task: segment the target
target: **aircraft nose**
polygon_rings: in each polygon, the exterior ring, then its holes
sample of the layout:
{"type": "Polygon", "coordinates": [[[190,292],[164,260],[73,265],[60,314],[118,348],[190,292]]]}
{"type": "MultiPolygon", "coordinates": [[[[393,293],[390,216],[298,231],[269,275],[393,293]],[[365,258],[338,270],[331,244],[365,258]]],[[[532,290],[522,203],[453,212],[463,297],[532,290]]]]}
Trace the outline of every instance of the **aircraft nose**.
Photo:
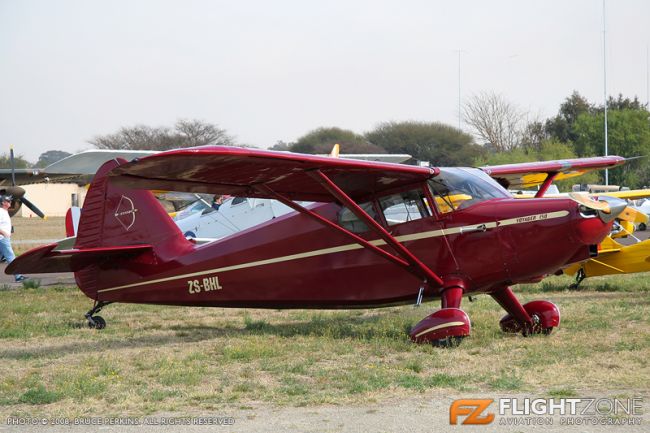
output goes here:
{"type": "Polygon", "coordinates": [[[596,198],[591,198],[585,194],[577,193],[570,193],[569,197],[580,205],[583,209],[587,209],[591,212],[595,212],[604,223],[608,223],[612,221],[622,213],[627,206],[627,203],[623,200],[615,197],[607,196],[600,196],[596,198]]]}
{"type": "Polygon", "coordinates": [[[625,210],[626,202],[618,198],[601,196],[600,200],[596,200],[584,194],[576,193],[569,193],[571,199],[578,203],[580,216],[576,223],[575,231],[578,241],[585,245],[592,245],[600,243],[610,232],[614,219],[625,210]]]}
{"type": "Polygon", "coordinates": [[[607,196],[602,196],[598,198],[598,199],[607,203],[609,208],[608,209],[598,210],[598,214],[600,218],[603,222],[607,223],[613,220],[621,214],[627,206],[627,202],[619,198],[607,196]]]}

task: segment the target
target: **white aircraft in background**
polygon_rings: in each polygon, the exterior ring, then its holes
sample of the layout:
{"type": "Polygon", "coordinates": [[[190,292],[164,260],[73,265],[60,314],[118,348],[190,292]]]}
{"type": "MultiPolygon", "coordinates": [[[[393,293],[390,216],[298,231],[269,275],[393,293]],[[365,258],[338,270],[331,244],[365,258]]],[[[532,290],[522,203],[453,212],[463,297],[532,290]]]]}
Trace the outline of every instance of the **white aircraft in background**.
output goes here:
{"type": "MultiPolygon", "coordinates": [[[[277,200],[239,197],[217,197],[205,194],[162,192],[156,195],[163,201],[175,203],[174,207],[183,202],[184,207],[170,214],[185,236],[201,243],[208,242],[222,238],[294,211],[277,200]]],[[[50,175],[75,173],[79,175],[93,175],[99,166],[111,159],[119,157],[129,160],[157,153],[152,151],[89,150],[63,159],[47,167],[46,172],[50,175]]],[[[413,158],[407,154],[339,154],[339,145],[336,144],[329,156],[338,158],[401,163],[413,158]]],[[[79,208],[71,208],[66,219],[66,231],[68,236],[75,236],[79,218],[79,208]]],[[[397,215],[397,219],[409,216],[397,215]]],[[[354,219],[351,213],[350,220],[354,219]]]]}
{"type": "Polygon", "coordinates": [[[216,200],[204,194],[192,194],[196,200],[188,206],[177,212],[173,215],[173,219],[187,238],[195,238],[199,240],[212,240],[222,238],[288,213],[293,212],[291,208],[275,200],[239,197],[217,197],[216,200]]]}

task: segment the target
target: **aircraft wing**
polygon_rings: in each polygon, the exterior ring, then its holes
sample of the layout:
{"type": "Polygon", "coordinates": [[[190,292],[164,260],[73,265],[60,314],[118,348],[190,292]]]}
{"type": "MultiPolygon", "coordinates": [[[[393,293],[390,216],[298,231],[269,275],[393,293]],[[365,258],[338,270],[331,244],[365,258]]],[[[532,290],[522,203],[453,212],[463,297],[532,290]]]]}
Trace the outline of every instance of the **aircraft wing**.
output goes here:
{"type": "Polygon", "coordinates": [[[158,153],[157,151],[125,150],[113,150],[96,149],[85,151],[71,155],[45,167],[43,170],[47,175],[65,175],[70,174],[94,176],[101,165],[110,160],[117,158],[123,158],[128,161],[150,155],[158,153]]]}
{"type": "MultiPolygon", "coordinates": [[[[84,175],[94,175],[101,165],[109,160],[117,158],[123,158],[129,161],[135,159],[160,153],[160,151],[146,150],[121,150],[99,149],[92,149],[69,156],[48,166],[40,171],[50,176],[71,174],[84,175]]],[[[387,162],[402,163],[412,158],[409,154],[342,154],[338,157],[345,159],[354,159],[387,162]]]]}
{"type": "MultiPolygon", "coordinates": [[[[22,185],[35,183],[39,183],[45,181],[42,169],[34,168],[26,168],[22,169],[15,169],[14,174],[16,185],[22,185]]],[[[0,169],[0,186],[12,186],[12,171],[9,167],[8,169],[0,169]]]]}
{"type": "Polygon", "coordinates": [[[237,147],[205,146],[204,147],[173,150],[159,153],[124,164],[111,172],[111,181],[133,188],[166,190],[265,198],[275,198],[273,194],[264,188],[268,188],[293,200],[329,202],[335,200],[325,187],[317,172],[322,173],[353,199],[358,200],[375,193],[423,181],[438,174],[439,169],[398,164],[335,158],[237,147]]]}
{"type": "Polygon", "coordinates": [[[626,159],[618,156],[608,156],[606,157],[598,157],[574,159],[523,163],[481,167],[481,169],[496,180],[502,185],[507,188],[514,189],[524,189],[541,185],[550,174],[558,173],[554,180],[556,181],[578,176],[586,173],[590,171],[616,167],[625,163],[626,159]]]}
{"type": "MultiPolygon", "coordinates": [[[[105,150],[90,150],[69,156],[44,168],[18,168],[14,170],[15,185],[21,185],[54,182],[59,183],[67,182],[84,184],[89,183],[99,167],[104,163],[109,160],[119,157],[130,160],[156,153],[155,151],[105,150]]],[[[6,169],[0,169],[0,187],[5,186],[10,186],[12,183],[12,170],[8,168],[6,169]]]]}
{"type": "Polygon", "coordinates": [[[610,192],[591,194],[597,196],[608,196],[620,198],[622,199],[633,200],[650,197],[650,189],[640,189],[638,190],[630,190],[610,192]]]}

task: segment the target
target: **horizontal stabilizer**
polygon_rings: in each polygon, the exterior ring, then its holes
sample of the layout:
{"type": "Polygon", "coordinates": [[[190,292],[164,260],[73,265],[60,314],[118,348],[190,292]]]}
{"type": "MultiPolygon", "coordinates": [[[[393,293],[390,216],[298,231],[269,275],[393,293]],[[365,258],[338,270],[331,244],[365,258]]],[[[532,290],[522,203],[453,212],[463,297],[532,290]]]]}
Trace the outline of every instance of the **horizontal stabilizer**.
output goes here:
{"type": "Polygon", "coordinates": [[[152,245],[138,245],[76,249],[56,249],[61,245],[58,243],[52,243],[31,250],[15,259],[5,270],[5,274],[37,273],[76,272],[89,265],[119,258],[130,258],[152,250],[152,245]]]}

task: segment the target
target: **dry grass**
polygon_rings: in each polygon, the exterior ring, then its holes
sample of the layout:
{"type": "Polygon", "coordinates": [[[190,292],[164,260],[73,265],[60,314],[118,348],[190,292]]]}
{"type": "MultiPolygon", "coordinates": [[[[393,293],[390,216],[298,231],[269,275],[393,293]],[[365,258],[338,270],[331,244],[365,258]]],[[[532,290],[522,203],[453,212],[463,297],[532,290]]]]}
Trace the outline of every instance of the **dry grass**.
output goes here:
{"type": "MultiPolygon", "coordinates": [[[[619,396],[649,392],[650,367],[650,279],[643,275],[587,279],[581,292],[564,292],[570,278],[551,278],[540,284],[520,287],[521,300],[550,299],[562,309],[562,327],[549,337],[526,338],[502,334],[497,327],[503,312],[488,296],[463,305],[473,322],[472,336],[455,349],[441,349],[411,344],[406,340],[406,329],[438,307],[429,303],[417,309],[410,306],[378,310],[332,311],[292,311],[192,308],[113,304],[101,312],[109,327],[101,332],[87,329],[82,319],[92,302],[74,288],[45,288],[0,292],[0,416],[25,414],[31,416],[126,415],[220,409],[227,405],[239,406],[262,402],[284,405],[340,404],[375,401],[432,390],[469,392],[518,391],[553,396],[585,395],[594,392],[619,396]]],[[[63,218],[42,220],[15,218],[15,240],[64,238],[63,218]]]]}
{"type": "Polygon", "coordinates": [[[66,237],[65,232],[65,218],[61,217],[50,217],[44,220],[39,218],[29,218],[15,217],[11,219],[15,230],[12,236],[13,246],[14,252],[18,255],[26,251],[39,245],[43,244],[42,240],[53,239],[62,239],[66,237]],[[31,241],[35,240],[38,242],[30,243],[21,243],[21,241],[31,241]]]}
{"type": "Polygon", "coordinates": [[[288,311],[111,305],[102,312],[109,327],[100,332],[85,328],[81,317],[92,303],[79,292],[70,288],[25,290],[0,292],[0,416],[13,414],[46,415],[139,415],[162,411],[179,412],[206,410],[264,402],[282,405],[340,404],[373,401],[431,390],[533,392],[540,395],[565,396],[587,391],[617,395],[648,391],[650,348],[650,303],[646,292],[636,292],[634,278],[628,279],[620,292],[553,292],[541,294],[528,287],[521,300],[545,298],[557,303],[562,310],[562,327],[551,336],[526,338],[499,333],[498,320],[504,312],[486,295],[463,306],[473,320],[473,334],[456,349],[441,349],[411,344],[405,338],[405,330],[438,306],[429,304],[417,309],[410,306],[377,310],[333,311],[288,311]]]}

